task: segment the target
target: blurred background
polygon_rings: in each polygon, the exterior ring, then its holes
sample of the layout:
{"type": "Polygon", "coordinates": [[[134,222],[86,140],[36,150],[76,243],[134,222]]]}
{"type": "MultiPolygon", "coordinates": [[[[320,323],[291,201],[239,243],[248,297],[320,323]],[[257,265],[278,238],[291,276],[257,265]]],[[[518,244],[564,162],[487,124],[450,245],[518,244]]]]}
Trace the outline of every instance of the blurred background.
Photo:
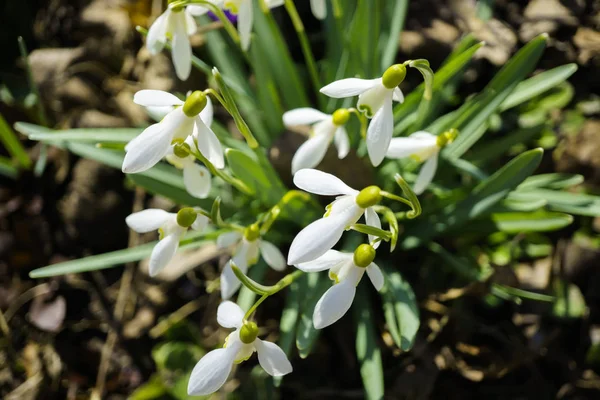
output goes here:
{"type": "MultiPolygon", "coordinates": [[[[177,267],[152,280],[142,265],[132,264],[99,272],[36,280],[28,278],[30,270],[62,261],[120,249],[154,239],[129,233],[123,218],[143,205],[168,209],[175,204],[130,187],[119,170],[19,137],[32,164],[4,171],[0,181],[0,399],[81,399],[86,398],[185,399],[186,370],[225,337],[217,328],[214,313],[221,296],[211,290],[223,255],[213,245],[180,255],[177,267]],[[124,297],[119,290],[124,275],[132,282],[124,297]]],[[[429,283],[428,278],[439,273],[439,264],[422,262],[418,250],[392,255],[415,290],[421,311],[421,328],[413,351],[402,355],[387,336],[380,338],[386,372],[386,399],[489,398],[600,399],[600,218],[578,218],[575,223],[542,239],[536,256],[524,261],[515,260],[492,241],[487,243],[500,281],[542,290],[548,288],[551,273],[561,272],[573,314],[567,315],[540,303],[490,305],[481,300],[481,288],[476,285],[454,288],[429,283]]],[[[204,75],[195,70],[185,83],[176,78],[167,52],[151,58],[134,26],[148,27],[164,8],[161,0],[1,0],[0,7],[0,114],[9,126],[20,120],[56,128],[142,127],[151,122],[143,109],[132,103],[133,93],[144,88],[183,92],[208,86],[204,75]],[[29,72],[16,39],[20,35],[29,55],[29,72]]],[[[600,195],[600,0],[541,0],[523,1],[411,0],[399,46],[399,59],[427,58],[435,71],[463,35],[470,33],[487,42],[470,65],[455,101],[457,105],[469,94],[479,91],[518,48],[544,31],[552,38],[537,68],[542,71],[571,62],[580,67],[567,84],[514,110],[509,116],[524,126],[544,125],[543,131],[528,141],[546,149],[541,171],[583,174],[591,191],[600,195]]],[[[281,384],[280,398],[341,399],[363,398],[350,321],[345,319],[323,333],[310,358],[293,360],[295,371],[281,384]]],[[[232,398],[270,398],[272,383],[254,368],[255,358],[243,365],[224,391],[239,389],[232,398]]],[[[271,154],[285,181],[289,182],[289,161],[302,136],[283,131],[271,154]]],[[[296,1],[318,58],[321,25],[311,14],[307,1],[296,1]]],[[[282,8],[273,10],[295,59],[302,61],[299,43],[282,8]]],[[[282,306],[275,301],[264,304],[262,322],[275,340],[282,306]]],[[[203,26],[192,39],[195,55],[204,58],[204,32],[219,26],[203,26]]],[[[369,182],[368,172],[337,171],[348,183],[369,182]]],[[[406,83],[405,92],[420,83],[420,76],[412,73],[406,83]]],[[[226,120],[225,112],[217,110],[216,118],[226,120]]],[[[7,157],[6,147],[0,145],[0,155],[7,157]]]]}

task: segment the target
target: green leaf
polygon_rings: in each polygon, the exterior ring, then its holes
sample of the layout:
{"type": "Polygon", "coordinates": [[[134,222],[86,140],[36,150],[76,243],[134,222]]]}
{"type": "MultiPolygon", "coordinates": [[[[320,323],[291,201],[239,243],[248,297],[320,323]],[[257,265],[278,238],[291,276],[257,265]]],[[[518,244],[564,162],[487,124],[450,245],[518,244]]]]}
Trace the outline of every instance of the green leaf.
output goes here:
{"type": "MultiPolygon", "coordinates": [[[[295,336],[299,318],[301,294],[306,293],[307,278],[306,274],[304,274],[290,285],[286,297],[286,301],[282,313],[279,325],[279,332],[280,334],[278,343],[280,348],[284,351],[289,359],[291,352],[295,340],[295,336]]],[[[279,387],[283,378],[284,377],[275,377],[274,380],[275,387],[279,387]]]]}
{"type": "Polygon", "coordinates": [[[587,309],[585,299],[580,290],[575,284],[556,279],[553,285],[554,293],[557,298],[553,310],[554,315],[560,318],[564,318],[575,319],[583,317],[586,313],[587,309]]]}
{"type": "Polygon", "coordinates": [[[375,324],[373,317],[373,311],[365,285],[358,285],[355,301],[353,303],[354,316],[357,324],[356,341],[356,347],[357,357],[360,364],[360,371],[367,400],[379,400],[383,399],[385,389],[384,384],[383,368],[380,348],[377,342],[378,335],[374,328],[375,324]]]}
{"type": "Polygon", "coordinates": [[[399,272],[387,267],[384,268],[385,280],[385,285],[381,292],[387,324],[393,337],[398,336],[394,339],[396,343],[403,351],[407,351],[412,348],[420,324],[418,307],[415,295],[409,283],[403,279],[399,272]]]}
{"type": "Polygon", "coordinates": [[[19,172],[18,168],[15,167],[10,159],[6,158],[7,157],[0,156],[0,174],[5,176],[11,179],[16,180],[18,177],[19,172]]]}
{"type": "Polygon", "coordinates": [[[209,198],[203,199],[196,198],[190,195],[186,190],[176,186],[172,183],[166,183],[162,181],[143,174],[130,174],[125,177],[138,186],[143,188],[148,192],[155,195],[159,195],[171,200],[181,206],[198,206],[204,209],[210,208],[212,201],[213,195],[210,195],[209,198]]]}
{"type": "MultiPolygon", "coordinates": [[[[32,132],[28,135],[31,140],[50,142],[62,141],[79,142],[110,143],[127,143],[140,134],[144,130],[137,128],[83,128],[63,130],[41,130],[37,129],[33,130],[28,126],[24,128],[28,132],[32,132]]],[[[25,125],[22,123],[18,123],[22,129],[25,125]]]]}
{"type": "Polygon", "coordinates": [[[315,306],[318,301],[325,292],[331,285],[331,283],[326,274],[312,273],[307,273],[307,279],[306,292],[302,306],[296,333],[296,345],[301,358],[306,358],[310,353],[315,342],[318,337],[320,330],[315,329],[312,318],[315,306]]]}
{"type": "Polygon", "coordinates": [[[457,274],[470,281],[475,281],[482,282],[488,279],[492,274],[494,272],[492,268],[481,268],[471,261],[467,260],[463,257],[459,257],[451,253],[435,242],[430,242],[428,245],[429,250],[436,254],[438,256],[444,261],[444,265],[449,267],[457,274]]]}
{"type": "Polygon", "coordinates": [[[530,190],[517,191],[510,194],[510,198],[521,201],[533,201],[541,198],[546,200],[550,209],[556,211],[578,215],[595,217],[600,216],[600,196],[595,196],[586,194],[558,191],[546,189],[534,189],[530,190]]]}
{"type": "Polygon", "coordinates": [[[501,213],[496,213],[491,215],[491,219],[498,230],[509,233],[540,232],[544,232],[557,230],[569,225],[573,222],[573,217],[567,214],[555,212],[541,211],[531,213],[523,212],[501,213]]]}
{"type": "Polygon", "coordinates": [[[393,5],[393,11],[391,14],[391,25],[389,29],[389,33],[381,59],[381,70],[384,71],[395,61],[399,48],[400,36],[405,22],[408,6],[408,0],[396,0],[393,5]]]}
{"type": "Polygon", "coordinates": [[[176,371],[180,371],[185,372],[192,369],[200,358],[204,356],[205,352],[203,349],[196,345],[188,342],[182,342],[170,341],[155,346],[152,350],[152,357],[156,363],[157,369],[161,370],[176,371]]]}
{"type": "MultiPolygon", "coordinates": [[[[42,278],[68,274],[85,272],[111,268],[125,263],[139,261],[145,258],[149,257],[154,247],[159,242],[152,242],[140,246],[87,257],[55,264],[33,270],[28,274],[32,278],[42,278]]],[[[217,238],[221,231],[214,231],[212,232],[190,232],[180,243],[179,250],[197,248],[217,238]]]]}
{"type": "Polygon", "coordinates": [[[10,156],[14,158],[22,167],[27,169],[31,168],[32,162],[23,146],[19,140],[16,134],[8,124],[2,115],[0,113],[0,141],[4,146],[8,152],[10,156]]]}
{"type": "Polygon", "coordinates": [[[140,386],[129,396],[129,400],[164,400],[168,392],[168,388],[164,385],[164,379],[158,374],[154,374],[149,381],[145,383],[140,386]]]}
{"type": "Polygon", "coordinates": [[[529,177],[523,183],[517,187],[517,190],[524,190],[540,188],[556,189],[558,190],[563,189],[580,184],[584,182],[584,177],[578,174],[556,173],[550,173],[546,174],[540,174],[529,177]]]}
{"type": "Polygon", "coordinates": [[[226,149],[226,156],[229,167],[235,176],[241,180],[266,204],[275,204],[281,198],[282,194],[278,186],[267,177],[267,175],[258,162],[243,151],[232,149],[226,149]]]}
{"type": "MultiPolygon", "coordinates": [[[[516,130],[497,139],[484,141],[486,143],[481,143],[470,152],[466,156],[471,162],[480,165],[488,163],[491,161],[504,156],[514,145],[521,145],[530,141],[541,134],[545,127],[544,125],[530,127],[516,130]]],[[[488,128],[486,125],[484,131],[488,128]]]]}

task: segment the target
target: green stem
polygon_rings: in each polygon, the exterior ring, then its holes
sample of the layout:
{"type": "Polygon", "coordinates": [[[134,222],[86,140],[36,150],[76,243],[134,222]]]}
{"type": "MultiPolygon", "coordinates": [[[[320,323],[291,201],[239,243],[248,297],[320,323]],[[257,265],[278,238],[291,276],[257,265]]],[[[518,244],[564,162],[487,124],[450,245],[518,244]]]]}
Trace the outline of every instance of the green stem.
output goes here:
{"type": "Polygon", "coordinates": [[[404,198],[388,192],[386,191],[381,191],[380,193],[383,197],[400,202],[409,206],[412,208],[414,208],[413,207],[412,203],[408,200],[404,198]]]}
{"type": "Polygon", "coordinates": [[[270,296],[266,294],[261,296],[247,312],[244,317],[244,320],[249,320],[254,312],[258,307],[261,303],[269,297],[270,296]]]}
{"type": "Polygon", "coordinates": [[[220,170],[216,169],[212,163],[198,151],[197,152],[193,152],[195,157],[205,165],[214,176],[217,176],[238,189],[240,191],[247,195],[253,196],[252,190],[243,182],[239,179],[235,178],[220,170]]]}
{"type": "Polygon", "coordinates": [[[319,76],[314,56],[310,46],[310,43],[306,34],[304,26],[293,1],[291,0],[285,0],[285,7],[292,22],[299,39],[304,57],[306,61],[310,76],[316,93],[318,93],[322,86],[319,76]]]}

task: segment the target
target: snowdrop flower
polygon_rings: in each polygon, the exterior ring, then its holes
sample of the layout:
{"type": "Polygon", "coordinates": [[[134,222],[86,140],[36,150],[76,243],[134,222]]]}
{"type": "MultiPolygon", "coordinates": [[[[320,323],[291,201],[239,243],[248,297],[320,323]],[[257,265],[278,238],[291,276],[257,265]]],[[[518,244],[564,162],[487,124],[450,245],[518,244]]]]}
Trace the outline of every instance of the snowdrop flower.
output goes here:
{"type": "Polygon", "coordinates": [[[160,107],[177,106],[168,113],[161,121],[148,127],[138,136],[128,143],[125,149],[126,153],[122,168],[124,173],[135,173],[142,172],[150,168],[160,161],[163,157],[170,153],[173,144],[180,144],[191,135],[194,139],[194,146],[217,168],[224,168],[223,150],[219,141],[214,133],[203,120],[199,114],[204,110],[208,103],[206,95],[200,91],[196,91],[190,94],[184,102],[172,94],[157,90],[143,90],[136,93],[134,97],[134,102],[146,107],[160,107]]]}
{"type": "Polygon", "coordinates": [[[158,230],[160,238],[159,242],[154,248],[151,254],[149,264],[149,270],[150,276],[156,276],[169,262],[175,254],[178,248],[180,239],[187,231],[190,227],[195,230],[201,231],[205,229],[209,221],[207,217],[198,213],[194,208],[183,208],[177,213],[170,213],[160,209],[148,209],[131,214],[125,219],[128,227],[139,233],[144,233],[158,230]]]}
{"type": "Polygon", "coordinates": [[[244,313],[238,305],[230,301],[225,301],[219,305],[217,312],[217,321],[223,328],[236,328],[227,338],[224,347],[210,351],[196,364],[189,379],[187,391],[189,395],[206,395],[216,392],[226,381],[232,369],[234,363],[240,363],[250,358],[253,353],[257,351],[259,364],[270,376],[282,376],[292,372],[292,366],[283,350],[275,344],[258,338],[258,328],[256,323],[244,319],[244,313]]]}
{"type": "Polygon", "coordinates": [[[334,281],[334,285],[325,292],[316,305],[313,314],[313,324],[316,329],[321,329],[338,321],[349,309],[355,296],[357,286],[365,272],[368,276],[376,290],[379,291],[383,288],[384,278],[380,268],[373,261],[376,254],[375,248],[368,244],[362,244],[353,253],[346,253],[330,250],[320,257],[312,261],[298,264],[297,268],[306,272],[315,272],[329,270],[329,278],[334,281]]]}
{"type": "Polygon", "coordinates": [[[311,10],[315,18],[322,20],[326,18],[327,14],[327,10],[326,1],[324,0],[310,0],[311,10]]]}
{"type": "Polygon", "coordinates": [[[438,136],[432,134],[424,131],[419,131],[412,134],[408,137],[403,137],[393,138],[387,153],[387,157],[396,159],[401,158],[410,157],[419,162],[425,162],[420,171],[414,184],[413,190],[417,195],[422,194],[432,181],[437,169],[439,152],[446,145],[451,143],[457,137],[457,131],[453,129],[438,136]]]}
{"type": "MultiPolygon", "coordinates": [[[[213,4],[220,6],[223,4],[225,9],[229,10],[232,13],[237,15],[238,25],[238,31],[239,33],[241,46],[244,51],[248,51],[250,44],[253,21],[253,0],[212,0],[213,4]]],[[[264,0],[267,7],[270,9],[284,4],[284,0],[264,0]]]]}
{"type": "Polygon", "coordinates": [[[257,262],[261,254],[268,266],[277,271],[283,271],[287,265],[284,257],[278,248],[273,244],[261,238],[259,229],[257,225],[253,224],[246,228],[243,233],[238,231],[233,231],[222,234],[217,238],[217,246],[220,248],[226,248],[233,247],[232,258],[224,267],[220,277],[221,291],[222,299],[229,299],[239,288],[241,283],[235,275],[231,267],[231,261],[243,272],[246,273],[249,267],[257,262]]]}
{"type": "Polygon", "coordinates": [[[368,154],[373,165],[377,166],[383,161],[391,141],[393,132],[393,101],[404,102],[404,96],[398,86],[404,79],[406,75],[406,67],[401,64],[396,64],[387,69],[381,78],[366,80],[367,79],[349,78],[333,82],[321,89],[321,93],[334,98],[344,98],[359,95],[357,108],[372,120],[367,131],[366,139],[368,154]]]}
{"type": "Polygon", "coordinates": [[[345,158],[349,152],[350,146],[348,135],[344,126],[350,118],[350,114],[348,110],[344,109],[338,109],[332,115],[326,114],[312,108],[299,108],[284,113],[283,117],[283,121],[286,127],[297,125],[314,125],[311,131],[311,137],[298,148],[292,160],[292,175],[304,168],[312,168],[318,165],[323,159],[330,143],[333,139],[338,151],[338,158],[341,159],[345,158]]]}
{"type": "MultiPolygon", "coordinates": [[[[320,195],[338,196],[334,202],[328,205],[324,217],[313,222],[300,231],[291,244],[288,256],[288,265],[296,265],[317,259],[333,247],[340,239],[345,229],[357,222],[361,215],[365,215],[366,224],[381,229],[381,223],[379,217],[372,207],[378,203],[382,197],[380,188],[376,186],[370,186],[360,191],[355,190],[333,175],[312,169],[302,169],[295,174],[293,179],[296,186],[308,192],[320,195]]],[[[371,235],[369,241],[375,240],[371,235]]],[[[379,245],[378,241],[375,246],[379,245]]]]}
{"type": "Polygon", "coordinates": [[[200,6],[189,6],[187,7],[181,7],[169,8],[160,16],[156,19],[149,29],[146,41],[146,45],[151,54],[155,55],[163,49],[167,41],[167,38],[171,38],[172,58],[178,78],[182,80],[186,80],[191,72],[192,56],[191,43],[190,45],[189,36],[195,34],[197,27],[194,17],[204,14],[209,10],[200,6]]]}

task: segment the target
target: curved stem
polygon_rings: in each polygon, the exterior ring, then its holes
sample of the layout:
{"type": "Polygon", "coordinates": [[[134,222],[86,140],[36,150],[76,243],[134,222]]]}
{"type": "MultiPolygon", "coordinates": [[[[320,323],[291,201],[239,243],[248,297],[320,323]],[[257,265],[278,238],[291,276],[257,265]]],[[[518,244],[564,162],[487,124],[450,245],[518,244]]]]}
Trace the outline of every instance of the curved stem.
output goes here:
{"type": "Polygon", "coordinates": [[[206,166],[213,175],[219,177],[239,190],[245,194],[252,196],[253,193],[244,182],[238,179],[231,176],[220,170],[216,169],[212,163],[198,151],[193,152],[194,156],[206,166]]]}
{"type": "Polygon", "coordinates": [[[269,295],[265,294],[263,295],[262,295],[246,313],[244,317],[244,320],[249,320],[254,312],[258,307],[261,303],[269,297],[269,295]]]}

